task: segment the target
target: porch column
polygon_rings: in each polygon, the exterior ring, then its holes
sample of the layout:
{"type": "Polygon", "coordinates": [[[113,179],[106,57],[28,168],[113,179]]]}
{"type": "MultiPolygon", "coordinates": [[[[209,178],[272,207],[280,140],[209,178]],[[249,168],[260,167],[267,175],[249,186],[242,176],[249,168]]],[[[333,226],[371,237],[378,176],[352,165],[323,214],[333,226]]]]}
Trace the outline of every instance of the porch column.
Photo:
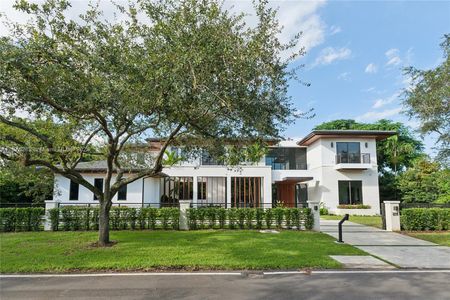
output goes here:
{"type": "Polygon", "coordinates": [[[197,207],[198,197],[198,176],[193,176],[193,198],[192,203],[193,201],[193,207],[195,208],[197,207]]]}
{"type": "Polygon", "coordinates": [[[312,230],[316,231],[320,231],[320,211],[319,207],[320,201],[309,200],[308,202],[307,200],[308,206],[311,210],[312,216],[313,214],[314,224],[312,230]]]}
{"type": "Polygon", "coordinates": [[[232,177],[228,176],[226,178],[226,208],[231,208],[232,206],[231,197],[232,193],[231,188],[231,178],[232,177]]]}

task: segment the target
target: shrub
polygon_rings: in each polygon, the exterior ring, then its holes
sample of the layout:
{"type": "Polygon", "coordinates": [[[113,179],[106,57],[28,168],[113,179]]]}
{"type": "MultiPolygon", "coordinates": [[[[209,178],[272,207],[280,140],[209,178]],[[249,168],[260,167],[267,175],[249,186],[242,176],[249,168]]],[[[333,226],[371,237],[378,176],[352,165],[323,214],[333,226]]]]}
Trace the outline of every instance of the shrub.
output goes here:
{"type": "Polygon", "coordinates": [[[286,228],[290,229],[291,227],[291,223],[293,210],[295,210],[295,208],[285,208],[284,210],[285,224],[286,228]]]}
{"type": "Polygon", "coordinates": [[[230,229],[234,229],[236,228],[237,216],[237,210],[236,208],[232,208],[228,210],[227,213],[229,223],[229,227],[230,229]]]}
{"type": "Polygon", "coordinates": [[[255,210],[256,228],[257,229],[261,229],[262,227],[263,222],[264,218],[264,209],[260,208],[256,208],[255,210]]]}
{"type": "Polygon", "coordinates": [[[403,229],[408,230],[416,231],[429,230],[448,230],[450,221],[450,208],[409,208],[401,210],[401,225],[403,229]]]}
{"type": "Polygon", "coordinates": [[[224,208],[218,208],[217,212],[217,216],[219,224],[219,228],[222,229],[226,228],[225,227],[226,218],[227,214],[226,213],[226,209],[224,208]]]}
{"type": "Polygon", "coordinates": [[[193,208],[189,208],[188,210],[187,208],[187,216],[189,229],[194,230],[198,229],[198,213],[197,215],[198,210],[193,208]]]}
{"type": "Polygon", "coordinates": [[[246,214],[245,212],[245,208],[237,208],[236,211],[236,216],[239,228],[242,229],[244,229],[245,223],[246,214]]]}
{"type": "Polygon", "coordinates": [[[56,208],[54,208],[49,210],[49,214],[51,225],[51,230],[54,231],[58,231],[59,227],[60,209],[56,208]]]}
{"type": "Polygon", "coordinates": [[[336,208],[340,209],[370,209],[371,207],[370,205],[358,204],[344,204],[336,206],[338,207],[336,208]]]}
{"type": "Polygon", "coordinates": [[[138,225],[141,230],[146,228],[146,226],[147,214],[148,210],[144,208],[141,208],[137,213],[137,217],[136,215],[138,225]]]}
{"type": "Polygon", "coordinates": [[[273,224],[273,209],[266,209],[264,216],[265,221],[267,229],[271,229],[271,228],[273,224]]]}
{"type": "Polygon", "coordinates": [[[158,216],[158,208],[153,208],[149,207],[151,208],[145,208],[147,218],[148,222],[148,228],[153,230],[156,229],[156,223],[158,216]]]}
{"type": "Polygon", "coordinates": [[[43,219],[42,218],[45,212],[44,208],[0,208],[0,231],[8,232],[9,231],[37,231],[41,229],[43,219]]]}
{"type": "Polygon", "coordinates": [[[253,227],[253,221],[255,214],[255,209],[251,208],[246,208],[242,210],[244,210],[245,220],[245,224],[248,229],[252,229],[253,227]]]}
{"type": "Polygon", "coordinates": [[[285,213],[285,209],[282,207],[277,207],[272,209],[273,214],[276,224],[277,228],[280,229],[282,228],[283,218],[285,213]]]}
{"type": "Polygon", "coordinates": [[[301,226],[301,224],[300,222],[302,218],[301,217],[301,213],[302,209],[296,208],[295,209],[291,209],[291,218],[292,226],[296,227],[297,230],[299,230],[301,226]]]}
{"type": "Polygon", "coordinates": [[[310,230],[312,229],[314,224],[314,220],[311,209],[309,208],[305,208],[301,209],[301,217],[304,221],[304,223],[305,229],[310,230]]]}
{"type": "Polygon", "coordinates": [[[90,220],[90,224],[91,224],[90,228],[94,230],[98,230],[99,228],[99,208],[97,207],[93,207],[92,209],[91,207],[92,213],[90,220]]]}
{"type": "Polygon", "coordinates": [[[199,229],[203,229],[205,227],[204,224],[205,224],[206,212],[205,208],[201,207],[197,209],[197,214],[196,212],[198,223],[198,227],[199,229]]]}
{"type": "Polygon", "coordinates": [[[206,217],[208,221],[208,225],[210,229],[214,228],[215,224],[216,224],[217,208],[213,207],[206,207],[208,208],[204,208],[206,217]]]}
{"type": "Polygon", "coordinates": [[[169,224],[171,220],[171,212],[170,208],[164,207],[165,208],[161,208],[159,212],[160,214],[162,228],[166,230],[169,229],[169,224]]]}

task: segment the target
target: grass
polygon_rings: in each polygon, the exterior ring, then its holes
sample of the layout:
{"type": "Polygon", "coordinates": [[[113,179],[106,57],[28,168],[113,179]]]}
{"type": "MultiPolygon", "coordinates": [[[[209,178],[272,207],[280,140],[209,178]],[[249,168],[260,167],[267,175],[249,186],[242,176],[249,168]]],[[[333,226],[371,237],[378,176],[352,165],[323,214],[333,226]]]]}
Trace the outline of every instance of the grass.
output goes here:
{"type": "Polygon", "coordinates": [[[278,234],[260,233],[256,231],[217,231],[116,231],[111,233],[111,239],[119,242],[112,247],[104,248],[91,247],[97,236],[95,232],[54,232],[8,233],[0,234],[0,273],[38,272],[58,272],[108,270],[142,270],[181,269],[191,270],[206,269],[288,269],[311,268],[339,268],[340,264],[329,257],[329,255],[363,255],[364,252],[349,245],[335,243],[333,237],[317,232],[282,231],[278,234]]]}
{"type": "MultiPolygon", "coordinates": [[[[349,221],[356,223],[365,225],[380,228],[381,230],[382,226],[382,221],[381,216],[350,216],[349,221]]],[[[323,215],[320,217],[326,220],[340,220],[344,217],[343,216],[329,215],[323,215]]]]}
{"type": "Polygon", "coordinates": [[[447,232],[403,232],[406,234],[413,237],[424,240],[428,241],[441,245],[450,247],[450,231],[445,231],[447,232]]]}

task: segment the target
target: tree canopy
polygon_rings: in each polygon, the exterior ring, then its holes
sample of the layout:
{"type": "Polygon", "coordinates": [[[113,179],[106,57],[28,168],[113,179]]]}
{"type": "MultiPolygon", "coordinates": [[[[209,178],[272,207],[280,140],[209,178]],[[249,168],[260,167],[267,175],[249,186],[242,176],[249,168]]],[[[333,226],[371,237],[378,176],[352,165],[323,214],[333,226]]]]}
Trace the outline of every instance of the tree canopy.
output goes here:
{"type": "Polygon", "coordinates": [[[421,70],[411,66],[404,70],[405,75],[411,77],[412,85],[404,90],[404,105],[407,109],[407,112],[410,117],[417,118],[420,122],[420,130],[422,134],[429,134],[433,133],[437,135],[437,144],[439,158],[448,164],[450,157],[450,56],[450,33],[443,36],[444,41],[440,45],[443,51],[443,62],[434,69],[426,70],[421,70]]]}
{"type": "Polygon", "coordinates": [[[117,20],[113,22],[104,19],[97,6],[92,6],[76,20],[65,17],[71,2],[64,0],[48,0],[40,5],[21,0],[16,3],[15,8],[32,16],[33,20],[24,25],[7,22],[12,35],[0,38],[0,88],[2,95],[0,122],[4,125],[0,133],[0,154],[2,159],[20,162],[25,166],[43,166],[84,186],[96,195],[100,203],[100,218],[99,241],[102,246],[109,242],[109,213],[112,198],[122,186],[145,176],[158,176],[162,169],[164,153],[169,145],[177,141],[201,143],[203,147],[212,147],[225,139],[255,140],[279,136],[280,130],[293,119],[294,111],[287,93],[288,82],[296,73],[288,67],[290,61],[303,54],[302,50],[283,60],[281,54],[293,48],[298,42],[299,34],[288,44],[281,43],[277,37],[281,29],[276,18],[276,11],[267,7],[267,0],[255,3],[256,26],[244,24],[243,16],[224,10],[220,1],[174,0],[157,1],[140,0],[124,6],[116,5],[117,20]],[[90,146],[101,145],[103,152],[96,158],[106,160],[105,190],[101,191],[83,178],[76,168],[77,164],[84,159],[90,146]],[[124,159],[123,150],[132,142],[140,141],[150,134],[164,139],[164,143],[158,153],[148,158],[136,174],[136,160],[124,159]]]}

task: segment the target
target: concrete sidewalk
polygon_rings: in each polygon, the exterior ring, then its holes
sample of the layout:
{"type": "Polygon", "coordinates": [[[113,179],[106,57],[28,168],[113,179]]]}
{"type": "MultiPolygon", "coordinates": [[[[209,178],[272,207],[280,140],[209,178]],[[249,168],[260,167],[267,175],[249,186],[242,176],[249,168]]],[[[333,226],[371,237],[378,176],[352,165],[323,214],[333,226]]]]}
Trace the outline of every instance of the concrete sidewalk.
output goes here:
{"type": "MultiPolygon", "coordinates": [[[[372,255],[379,257],[402,268],[427,268],[450,269],[450,247],[440,246],[436,244],[397,233],[385,231],[377,228],[358,224],[346,221],[343,226],[343,241],[348,244],[352,245],[372,255]]],[[[325,220],[321,219],[321,231],[338,239],[338,220],[325,220]]]]}

